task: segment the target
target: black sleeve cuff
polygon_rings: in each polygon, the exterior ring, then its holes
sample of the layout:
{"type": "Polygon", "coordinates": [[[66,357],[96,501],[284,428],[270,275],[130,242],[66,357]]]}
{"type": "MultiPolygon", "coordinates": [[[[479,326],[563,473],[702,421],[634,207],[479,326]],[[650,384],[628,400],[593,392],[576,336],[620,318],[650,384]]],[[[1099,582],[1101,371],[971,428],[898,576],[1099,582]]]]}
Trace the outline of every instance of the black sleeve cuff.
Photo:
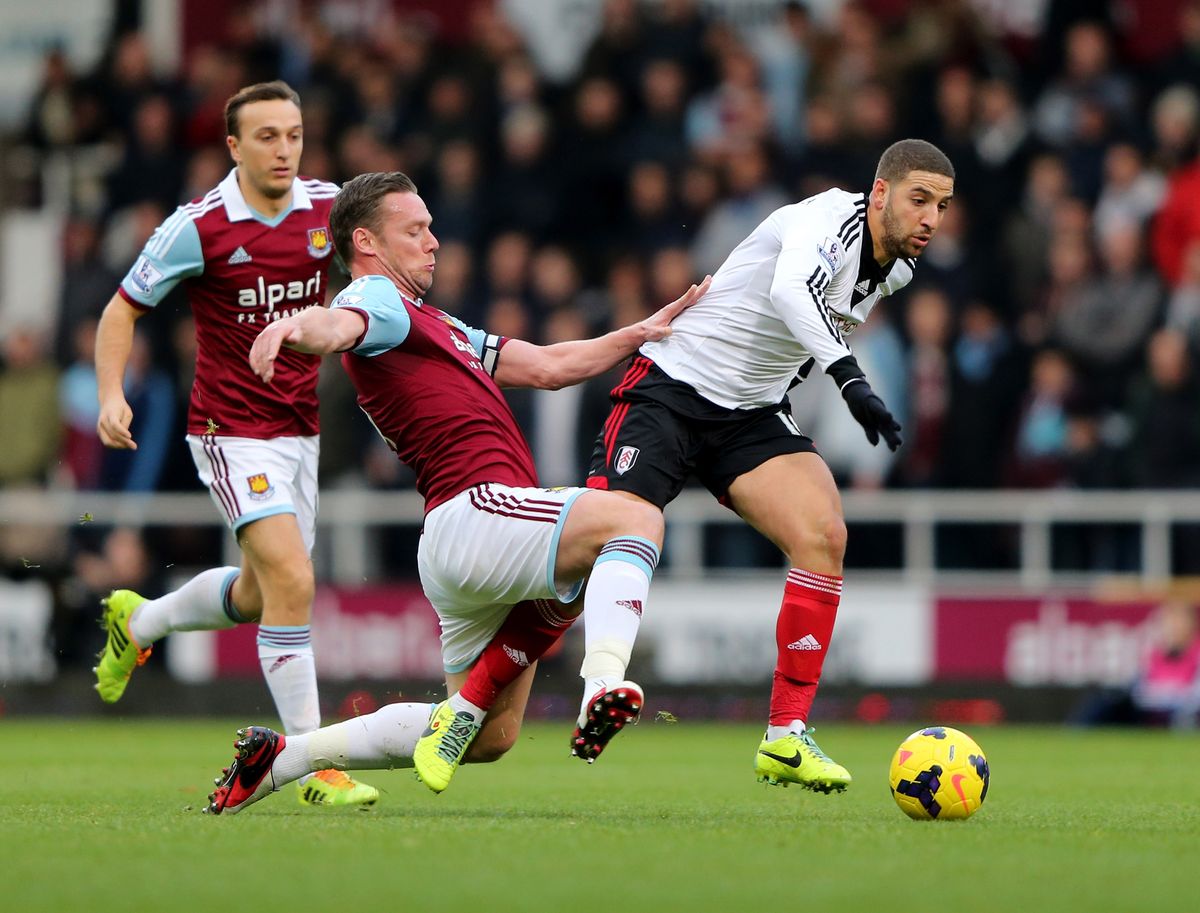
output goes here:
{"type": "Polygon", "coordinates": [[[848,355],[832,363],[826,370],[827,375],[832,378],[840,390],[844,389],[847,384],[854,380],[861,380],[865,378],[865,374],[859,366],[854,356],[848,355]]]}

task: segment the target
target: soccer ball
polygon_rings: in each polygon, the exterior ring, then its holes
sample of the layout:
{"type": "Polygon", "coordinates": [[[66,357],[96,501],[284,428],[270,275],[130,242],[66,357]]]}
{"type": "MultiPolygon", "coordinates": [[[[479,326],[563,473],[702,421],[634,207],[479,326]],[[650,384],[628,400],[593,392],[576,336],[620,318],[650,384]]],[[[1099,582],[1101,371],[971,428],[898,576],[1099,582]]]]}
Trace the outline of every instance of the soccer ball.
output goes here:
{"type": "Polygon", "coordinates": [[[945,726],[933,726],[914,732],[901,743],[892,759],[889,775],[892,796],[901,810],[911,818],[921,820],[965,819],[977,810],[986,796],[989,782],[988,762],[978,744],[963,732],[945,726]]]}

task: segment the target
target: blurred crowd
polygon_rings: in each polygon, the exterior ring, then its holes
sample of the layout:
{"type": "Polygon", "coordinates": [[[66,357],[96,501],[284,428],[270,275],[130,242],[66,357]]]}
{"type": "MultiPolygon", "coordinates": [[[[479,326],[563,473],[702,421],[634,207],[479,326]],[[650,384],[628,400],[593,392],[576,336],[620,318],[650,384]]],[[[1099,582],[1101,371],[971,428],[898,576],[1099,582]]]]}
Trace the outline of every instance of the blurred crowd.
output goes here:
{"type": "MultiPolygon", "coordinates": [[[[884,303],[850,341],[872,382],[905,426],[905,446],[895,455],[868,446],[827,383],[816,377],[796,389],[796,413],[844,485],[856,487],[1189,487],[1200,481],[1200,207],[1200,2],[1041,0],[1036,28],[1019,28],[1008,5],[980,0],[857,0],[780,3],[770,18],[733,22],[694,0],[605,0],[601,24],[570,80],[551,80],[501,3],[476,2],[459,39],[448,42],[427,18],[396,13],[368,22],[333,15],[337,4],[268,1],[237,6],[220,44],[190,48],[180,72],[157,72],[140,31],[120,30],[94,72],[74,72],[64,55],[50,52],[22,133],[6,142],[36,166],[8,170],[3,195],[12,206],[36,208],[66,200],[61,246],[62,291],[52,328],[8,326],[1,344],[0,415],[21,432],[0,449],[0,484],[129,491],[195,489],[182,429],[195,345],[182,294],[141,323],[126,383],[139,450],[108,454],[98,444],[92,350],[97,316],[152,230],[179,204],[214,187],[231,166],[223,141],[222,103],[243,84],[283,77],[302,94],[305,127],[303,174],[341,182],[361,172],[400,169],[412,175],[430,206],[441,245],[432,302],[491,332],[546,342],[603,331],[646,315],[710,270],[771,210],[833,186],[867,191],[881,150],[899,137],[924,137],[943,148],[957,168],[956,197],[909,290],[884,303]]],[[[606,410],[609,377],[570,391],[515,393],[511,402],[532,443],[545,484],[579,483],[606,410]]],[[[323,484],[399,487],[410,481],[352,406],[353,393],[332,360],[322,378],[323,484]]]]}

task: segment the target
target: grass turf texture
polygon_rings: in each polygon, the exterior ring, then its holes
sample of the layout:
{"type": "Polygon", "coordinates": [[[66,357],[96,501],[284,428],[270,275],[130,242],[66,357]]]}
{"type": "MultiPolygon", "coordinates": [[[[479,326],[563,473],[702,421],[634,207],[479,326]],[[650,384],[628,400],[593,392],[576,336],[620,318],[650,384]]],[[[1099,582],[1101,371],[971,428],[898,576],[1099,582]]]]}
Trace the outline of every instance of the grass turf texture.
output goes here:
{"type": "Polygon", "coordinates": [[[751,764],[762,730],[740,726],[645,722],[621,736],[593,767],[567,757],[570,725],[529,725],[516,749],[499,764],[462,768],[447,793],[436,797],[414,780],[411,769],[362,775],[385,792],[373,811],[304,809],[291,786],[236,817],[200,815],[213,776],[230,760],[234,723],[38,721],[0,721],[0,848],[4,908],[15,911],[367,910],[464,911],[729,911],[796,908],[821,911],[1192,911],[1200,884],[1200,735],[974,727],[992,768],[992,786],[982,810],[967,822],[912,822],[901,814],[887,792],[887,767],[894,748],[914,727],[820,727],[819,743],[857,778],[847,794],[828,796],[755,784],[751,764]]]}

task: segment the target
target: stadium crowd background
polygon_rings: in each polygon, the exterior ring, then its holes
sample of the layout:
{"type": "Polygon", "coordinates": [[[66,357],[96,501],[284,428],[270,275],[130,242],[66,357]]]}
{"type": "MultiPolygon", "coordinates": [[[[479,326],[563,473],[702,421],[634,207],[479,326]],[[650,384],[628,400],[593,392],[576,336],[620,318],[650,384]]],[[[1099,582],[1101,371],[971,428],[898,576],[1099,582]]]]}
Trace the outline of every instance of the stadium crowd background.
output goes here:
{"type": "MultiPolygon", "coordinates": [[[[199,490],[183,433],[195,338],[181,293],[140,326],[127,383],[137,453],[105,452],[94,435],[97,410],[91,354],[97,317],[149,234],[175,206],[212,188],[229,170],[221,105],[242,84],[283,77],[304,99],[304,174],[340,182],[364,171],[401,169],[414,177],[432,212],[441,247],[431,301],[492,332],[544,342],[596,333],[645,315],[710,270],[771,210],[834,185],[867,190],[880,152],[898,137],[919,136],[940,145],[958,169],[956,198],[910,289],[881,307],[850,341],[873,384],[906,428],[899,454],[867,446],[860,431],[820,378],[797,388],[796,414],[845,486],[913,488],[1189,488],[1200,482],[1200,208],[1200,2],[1043,0],[1019,6],[1040,15],[1036,29],[1010,29],[1004,4],[965,0],[870,0],[784,4],[746,29],[693,0],[606,0],[601,26],[569,79],[550,78],[502,3],[474,3],[453,39],[401,4],[377,20],[338,18],[338,4],[261,2],[230,9],[219,41],[190,49],[179,72],[157,72],[135,16],[121,19],[98,68],[75,73],[64,55],[50,51],[21,131],[6,138],[5,204],[36,208],[48,202],[41,161],[66,161],[70,192],[61,243],[62,292],[47,322],[5,321],[2,332],[0,486],[129,492],[199,490]]],[[[84,529],[38,551],[28,541],[0,543],[0,564],[19,580],[30,555],[41,556],[65,606],[57,634],[62,660],[86,662],[95,636],[76,632],[115,578],[157,587],[145,542],[137,532],[84,529]]],[[[547,484],[579,483],[606,410],[611,377],[553,395],[521,390],[511,398],[547,484]]],[[[399,488],[411,480],[353,406],[353,392],[332,359],[322,377],[322,486],[399,488]]],[[[201,536],[154,543],[181,562],[212,543],[201,536]]]]}

